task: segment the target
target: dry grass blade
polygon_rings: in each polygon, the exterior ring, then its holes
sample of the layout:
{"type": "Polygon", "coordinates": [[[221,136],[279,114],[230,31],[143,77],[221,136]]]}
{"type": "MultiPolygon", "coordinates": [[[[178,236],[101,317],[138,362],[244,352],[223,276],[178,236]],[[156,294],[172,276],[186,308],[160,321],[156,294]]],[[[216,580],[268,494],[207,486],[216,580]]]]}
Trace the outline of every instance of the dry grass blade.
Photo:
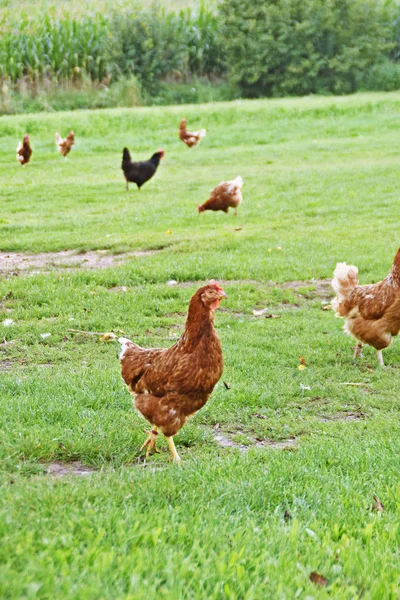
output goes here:
{"type": "Polygon", "coordinates": [[[372,507],[372,511],[375,512],[383,513],[385,509],[383,504],[382,503],[376,495],[373,496],[374,503],[372,507]]]}

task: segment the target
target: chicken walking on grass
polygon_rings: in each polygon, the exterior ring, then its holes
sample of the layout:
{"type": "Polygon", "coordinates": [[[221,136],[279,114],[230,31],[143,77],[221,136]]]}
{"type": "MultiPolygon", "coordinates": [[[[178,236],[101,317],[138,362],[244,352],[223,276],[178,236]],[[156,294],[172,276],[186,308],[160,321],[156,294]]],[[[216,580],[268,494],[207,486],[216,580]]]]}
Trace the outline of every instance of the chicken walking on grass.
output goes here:
{"type": "Polygon", "coordinates": [[[58,132],[56,132],[55,137],[55,144],[56,142],[58,152],[65,158],[66,158],[71,149],[74,144],[75,139],[74,135],[75,135],[72,129],[64,140],[58,132]]]}
{"type": "Polygon", "coordinates": [[[381,281],[375,284],[359,286],[358,275],[358,270],[356,266],[343,263],[337,263],[332,284],[337,296],[332,302],[332,306],[339,317],[345,317],[345,332],[359,340],[353,357],[359,356],[363,343],[374,347],[377,351],[379,363],[383,366],[382,350],[390,345],[393,337],[399,334],[400,330],[400,247],[396,255],[389,275],[381,281]]]}
{"type": "Polygon", "coordinates": [[[23,166],[28,163],[31,157],[32,153],[32,149],[30,145],[30,138],[29,134],[25,134],[23,141],[18,144],[16,151],[16,158],[20,163],[23,166]]]}
{"type": "Polygon", "coordinates": [[[184,117],[180,123],[179,130],[179,138],[190,148],[194,147],[200,142],[202,138],[206,136],[206,129],[201,129],[195,132],[191,132],[187,131],[186,127],[187,123],[187,119],[184,117]]]}
{"type": "Polygon", "coordinates": [[[180,461],[173,439],[189,417],[203,407],[208,400],[223,371],[223,359],[221,343],[214,327],[214,313],[221,300],[227,296],[222,288],[212,279],[208,284],[198,289],[191,299],[183,335],[173,346],[167,349],[161,348],[144,349],[124,337],[119,339],[122,346],[120,357],[122,376],[130,393],[135,397],[134,405],[152,427],[141,449],[147,448],[146,456],[156,449],[156,443],[159,430],[166,436],[173,461],[180,461]]]}
{"type": "Polygon", "coordinates": [[[164,156],[164,150],[161,149],[154,153],[149,160],[140,162],[132,162],[128,148],[123,148],[123,156],[121,168],[122,168],[126,181],[126,191],[129,191],[129,182],[135,183],[140,190],[141,186],[154,176],[161,160],[164,156]]]}
{"type": "Polygon", "coordinates": [[[243,179],[239,175],[235,180],[221,182],[218,186],[214,188],[211,192],[210,198],[204,203],[202,205],[198,205],[198,212],[200,213],[207,210],[218,211],[220,210],[228,213],[230,207],[235,208],[235,217],[237,214],[237,209],[242,200],[242,194],[241,190],[243,185],[243,179]]]}

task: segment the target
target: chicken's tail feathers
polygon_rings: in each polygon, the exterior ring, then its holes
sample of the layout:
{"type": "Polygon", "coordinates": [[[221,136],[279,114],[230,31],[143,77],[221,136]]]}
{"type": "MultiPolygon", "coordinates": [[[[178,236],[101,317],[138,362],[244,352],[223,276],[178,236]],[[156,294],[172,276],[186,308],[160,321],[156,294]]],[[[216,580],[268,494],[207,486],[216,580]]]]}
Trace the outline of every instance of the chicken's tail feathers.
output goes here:
{"type": "Polygon", "coordinates": [[[63,140],[61,136],[57,131],[55,134],[55,138],[56,144],[58,144],[62,143],[63,140]]]}
{"type": "Polygon", "coordinates": [[[331,303],[334,310],[338,312],[340,303],[347,299],[353,291],[358,285],[358,268],[353,265],[348,265],[345,263],[337,263],[334,273],[334,277],[332,281],[332,287],[336,293],[336,297],[331,303]]]}
{"type": "Polygon", "coordinates": [[[241,176],[237,176],[235,180],[233,181],[235,181],[237,186],[241,189],[243,185],[243,178],[241,176]]]}
{"type": "Polygon", "coordinates": [[[197,133],[197,134],[199,138],[200,139],[201,139],[206,136],[206,129],[200,129],[197,133]]]}
{"type": "Polygon", "coordinates": [[[124,147],[123,152],[123,161],[131,161],[131,156],[129,151],[128,148],[124,147]]]}

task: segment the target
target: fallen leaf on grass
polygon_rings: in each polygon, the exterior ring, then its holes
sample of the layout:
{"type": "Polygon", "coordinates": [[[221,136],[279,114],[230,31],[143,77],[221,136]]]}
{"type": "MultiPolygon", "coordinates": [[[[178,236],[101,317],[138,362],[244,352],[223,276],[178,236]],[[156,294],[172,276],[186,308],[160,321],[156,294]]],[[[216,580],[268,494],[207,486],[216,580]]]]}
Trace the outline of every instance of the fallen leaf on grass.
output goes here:
{"type": "Polygon", "coordinates": [[[6,319],[2,322],[3,326],[7,327],[11,326],[14,322],[14,320],[9,318],[10,319],[6,319]]]}
{"type": "Polygon", "coordinates": [[[240,227],[236,227],[235,226],[234,231],[240,231],[244,228],[240,227]]]}
{"type": "Polygon", "coordinates": [[[100,340],[102,342],[107,342],[115,340],[118,337],[112,332],[108,332],[101,335],[100,340]]]}
{"type": "Polygon", "coordinates": [[[325,304],[327,305],[323,305],[321,308],[321,310],[325,311],[330,310],[332,310],[332,308],[331,304],[325,304]]]}
{"type": "Polygon", "coordinates": [[[168,230],[164,233],[166,233],[166,235],[171,235],[172,234],[172,230],[170,230],[172,229],[168,230]]]}
{"type": "Polygon", "coordinates": [[[299,356],[299,359],[300,363],[297,368],[299,369],[297,370],[303,370],[307,368],[306,361],[304,357],[303,356],[299,356]]]}
{"type": "Polygon", "coordinates": [[[43,333],[39,335],[41,336],[40,337],[43,339],[45,339],[51,336],[51,333],[43,333]]]}
{"type": "Polygon", "coordinates": [[[376,495],[373,496],[374,503],[372,507],[372,511],[376,512],[383,513],[385,509],[384,510],[384,506],[382,503],[376,495]]]}
{"type": "Polygon", "coordinates": [[[328,579],[326,578],[322,575],[316,572],[312,572],[309,577],[310,581],[317,585],[321,587],[325,587],[328,583],[328,579]]]}
{"type": "Polygon", "coordinates": [[[179,283],[175,280],[170,279],[172,280],[167,281],[167,285],[172,286],[174,286],[178,284],[179,283]]]}
{"type": "Polygon", "coordinates": [[[224,381],[223,382],[223,383],[226,389],[229,390],[231,388],[230,384],[224,381]]]}

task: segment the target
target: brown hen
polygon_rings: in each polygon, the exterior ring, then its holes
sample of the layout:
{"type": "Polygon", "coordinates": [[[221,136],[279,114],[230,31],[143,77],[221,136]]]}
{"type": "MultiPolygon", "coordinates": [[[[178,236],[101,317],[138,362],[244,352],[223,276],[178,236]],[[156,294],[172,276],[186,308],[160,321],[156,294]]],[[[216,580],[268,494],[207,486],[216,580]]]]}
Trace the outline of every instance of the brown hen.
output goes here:
{"type": "Polygon", "coordinates": [[[196,146],[200,141],[206,134],[206,129],[201,129],[196,132],[190,132],[186,130],[187,119],[184,117],[180,123],[179,130],[179,137],[189,148],[196,146]]]}
{"type": "Polygon", "coordinates": [[[400,331],[400,248],[395,257],[391,271],[386,278],[375,284],[358,286],[358,269],[354,265],[349,266],[345,263],[337,263],[332,284],[337,296],[333,301],[332,305],[338,316],[345,318],[345,332],[359,340],[354,356],[358,356],[364,343],[372,346],[377,350],[379,363],[383,365],[382,349],[388,347],[392,340],[392,336],[396,336],[400,331]]]}
{"type": "Polygon", "coordinates": [[[55,137],[55,144],[56,142],[58,152],[65,158],[72,148],[74,144],[74,132],[75,131],[71,130],[67,137],[64,140],[58,132],[56,132],[55,137]]]}
{"type": "Polygon", "coordinates": [[[237,208],[242,201],[242,194],[241,190],[243,185],[243,178],[239,176],[234,180],[222,182],[211,191],[210,197],[206,202],[201,205],[198,205],[198,213],[208,210],[216,211],[220,210],[226,213],[228,212],[230,207],[235,208],[235,217],[237,214],[237,208]]]}
{"type": "Polygon", "coordinates": [[[27,134],[24,135],[23,141],[18,144],[16,151],[16,158],[20,163],[23,166],[28,163],[31,157],[32,153],[32,149],[30,145],[30,136],[27,134]]]}
{"type": "Polygon", "coordinates": [[[159,428],[166,437],[174,461],[180,461],[173,439],[189,417],[198,411],[208,400],[223,371],[223,359],[221,343],[213,325],[215,311],[222,299],[227,297],[224,290],[213,279],[208,284],[198,289],[191,299],[183,335],[173,346],[167,349],[162,348],[144,349],[125,338],[119,338],[122,348],[120,356],[122,375],[130,393],[135,397],[134,404],[136,408],[153,427],[141,449],[147,448],[146,457],[152,451],[156,451],[156,443],[159,428]]]}

